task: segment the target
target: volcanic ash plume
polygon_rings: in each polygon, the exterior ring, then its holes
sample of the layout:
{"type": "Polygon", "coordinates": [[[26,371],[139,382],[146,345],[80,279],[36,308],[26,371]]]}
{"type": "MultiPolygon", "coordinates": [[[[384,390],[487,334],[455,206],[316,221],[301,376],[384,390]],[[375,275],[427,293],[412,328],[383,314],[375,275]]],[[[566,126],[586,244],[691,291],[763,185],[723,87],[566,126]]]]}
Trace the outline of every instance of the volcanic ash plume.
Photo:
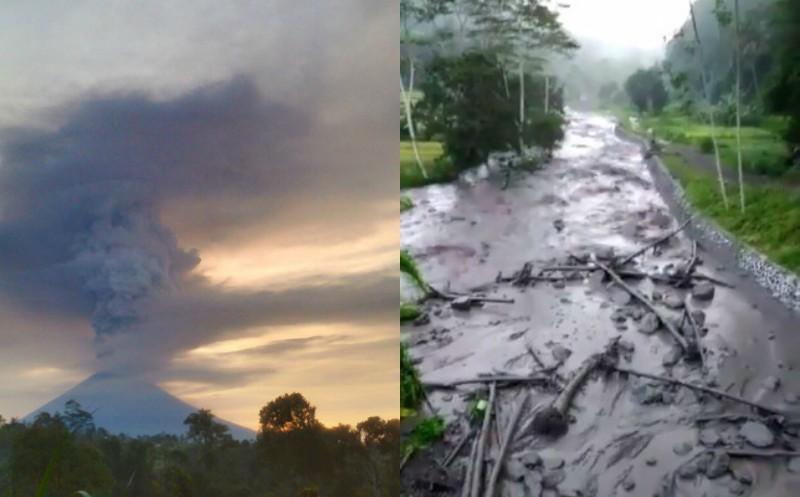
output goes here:
{"type": "Polygon", "coordinates": [[[162,223],[160,212],[166,201],[201,202],[211,194],[235,191],[250,196],[263,184],[266,158],[275,157],[274,142],[305,124],[290,110],[266,103],[254,85],[242,77],[228,83],[203,88],[172,101],[156,102],[140,94],[88,99],[68,108],[66,122],[55,130],[4,130],[0,176],[0,290],[15,303],[37,311],[89,318],[100,343],[106,337],[136,329],[146,303],[170,298],[200,260],[195,250],[182,250],[173,232],[162,223]]]}

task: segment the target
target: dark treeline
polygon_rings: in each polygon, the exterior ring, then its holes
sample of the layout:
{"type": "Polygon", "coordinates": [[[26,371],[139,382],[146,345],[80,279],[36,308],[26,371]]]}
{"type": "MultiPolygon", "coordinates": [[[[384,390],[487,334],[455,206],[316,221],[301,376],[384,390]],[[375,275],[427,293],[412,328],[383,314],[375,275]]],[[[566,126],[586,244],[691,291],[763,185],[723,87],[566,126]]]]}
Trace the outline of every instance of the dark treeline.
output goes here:
{"type": "Polygon", "coordinates": [[[300,393],[283,395],[268,403],[259,413],[260,427],[256,440],[234,441],[224,424],[217,422],[210,410],[201,409],[185,419],[186,432],[183,436],[165,435],[131,438],[124,435],[114,435],[94,426],[91,414],[74,401],[68,402],[62,414],[42,413],[30,424],[0,419],[0,495],[4,497],[63,496],[84,492],[93,497],[121,496],[130,497],[327,497],[386,497],[399,495],[399,421],[371,417],[353,427],[346,425],[325,428],[316,418],[315,409],[300,393]]]}

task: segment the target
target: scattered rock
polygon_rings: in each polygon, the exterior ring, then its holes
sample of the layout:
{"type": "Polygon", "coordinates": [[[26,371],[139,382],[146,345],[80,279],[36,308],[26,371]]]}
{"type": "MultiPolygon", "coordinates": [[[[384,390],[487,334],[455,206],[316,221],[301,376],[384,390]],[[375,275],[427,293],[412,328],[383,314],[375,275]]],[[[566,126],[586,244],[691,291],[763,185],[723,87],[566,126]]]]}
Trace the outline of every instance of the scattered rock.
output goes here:
{"type": "Polygon", "coordinates": [[[657,290],[653,290],[651,296],[653,301],[656,302],[660,301],[663,297],[663,295],[661,291],[657,290]]]}
{"type": "Polygon", "coordinates": [[[745,489],[742,483],[736,480],[731,480],[728,486],[728,488],[731,493],[735,495],[740,495],[744,493],[745,489]]]}
{"type": "Polygon", "coordinates": [[[794,457],[789,460],[787,464],[787,470],[791,473],[796,473],[794,474],[800,473],[800,457],[794,457]]]}
{"type": "Polygon", "coordinates": [[[660,322],[658,317],[653,313],[647,313],[642,319],[638,327],[638,331],[644,334],[650,335],[656,333],[660,326],[660,322]]]}
{"type": "Polygon", "coordinates": [[[529,471],[522,462],[518,459],[512,459],[508,460],[504,466],[505,475],[507,479],[517,482],[522,482],[525,476],[529,471]]]}
{"type": "Polygon", "coordinates": [[[663,299],[663,303],[667,308],[674,309],[680,309],[684,306],[684,302],[680,295],[671,292],[664,295],[663,299]]]}
{"type": "Polygon", "coordinates": [[[542,458],[542,465],[545,470],[554,470],[563,468],[565,464],[565,460],[561,457],[557,456],[549,456],[542,458]]]}
{"type": "Polygon", "coordinates": [[[627,317],[621,309],[616,309],[610,316],[612,321],[619,323],[626,321],[627,317]]]}
{"type": "Polygon", "coordinates": [[[445,402],[449,402],[453,400],[453,395],[451,394],[446,394],[442,396],[442,400],[445,402]]]}
{"type": "Polygon", "coordinates": [[[715,479],[721,477],[728,472],[730,465],[730,458],[727,453],[721,452],[714,452],[711,456],[707,467],[705,470],[705,474],[708,479],[715,479]]]}
{"type": "Polygon", "coordinates": [[[651,458],[647,458],[645,462],[648,466],[655,466],[657,463],[658,462],[656,458],[654,457],[649,457],[651,458]]]}
{"type": "Polygon", "coordinates": [[[691,452],[693,445],[689,442],[683,442],[673,447],[673,452],[677,455],[685,455],[691,452]]]}
{"type": "Polygon", "coordinates": [[[536,452],[528,452],[521,455],[519,459],[527,468],[532,469],[537,466],[542,462],[540,455],[536,452]]]}
{"type": "Polygon", "coordinates": [[[567,360],[571,356],[572,352],[571,350],[567,348],[560,345],[556,345],[551,351],[552,355],[556,362],[563,362],[567,360]]]}
{"type": "Polygon", "coordinates": [[[458,297],[451,302],[451,308],[456,310],[465,311],[470,310],[472,303],[471,299],[467,296],[458,297]]]}
{"type": "Polygon", "coordinates": [[[525,495],[540,496],[542,493],[542,478],[540,473],[536,472],[528,473],[524,478],[524,484],[528,491],[525,495]]]}
{"type": "Polygon", "coordinates": [[[769,390],[776,391],[780,385],[780,381],[777,377],[773,376],[768,376],[762,383],[763,386],[769,390]]]}
{"type": "Polygon", "coordinates": [[[509,335],[508,340],[510,341],[514,341],[524,336],[527,331],[528,330],[523,330],[521,331],[515,332],[509,335]]]}
{"type": "Polygon", "coordinates": [[[557,232],[561,232],[564,228],[565,226],[565,222],[561,219],[555,219],[557,220],[553,221],[553,225],[557,232]]]}
{"type": "Polygon", "coordinates": [[[683,464],[678,468],[677,473],[678,478],[685,480],[689,480],[695,478],[699,472],[699,469],[697,465],[696,461],[690,461],[683,464]]]}
{"type": "Polygon", "coordinates": [[[621,306],[625,306],[629,305],[632,301],[632,296],[626,291],[618,288],[614,288],[611,292],[611,300],[616,304],[621,306]]]}
{"type": "Polygon", "coordinates": [[[566,472],[562,469],[557,469],[544,472],[542,480],[542,487],[546,489],[556,489],[560,483],[562,483],[566,478],[566,472]]]}
{"type": "Polygon", "coordinates": [[[615,252],[613,247],[607,246],[598,246],[594,247],[592,251],[598,259],[605,260],[611,260],[615,256],[615,252]]]}
{"type": "Polygon", "coordinates": [[[706,315],[704,311],[700,310],[694,310],[690,313],[697,325],[697,326],[702,327],[704,326],[706,318],[706,315]]]}
{"type": "Polygon", "coordinates": [[[703,281],[694,285],[692,289],[692,297],[698,300],[705,301],[711,300],[714,296],[715,292],[715,288],[710,282],[703,281]]]}
{"type": "Polygon", "coordinates": [[[638,384],[631,389],[631,393],[636,402],[643,405],[648,405],[657,403],[662,400],[662,394],[660,389],[652,385],[646,384],[638,384]]]}
{"type": "Polygon", "coordinates": [[[633,479],[630,475],[627,475],[623,481],[622,483],[622,487],[626,492],[630,492],[634,489],[636,485],[634,480],[633,479]]]}
{"type": "Polygon", "coordinates": [[[721,438],[718,431],[714,429],[710,428],[706,428],[701,430],[699,436],[699,442],[703,445],[707,447],[713,447],[717,445],[721,442],[721,438]]]}
{"type": "Polygon", "coordinates": [[[740,465],[731,467],[734,479],[746,485],[752,484],[753,480],[753,476],[750,469],[744,466],[740,465]]]}
{"type": "Polygon", "coordinates": [[[682,356],[682,349],[678,347],[673,346],[662,359],[662,365],[665,367],[671,367],[678,363],[682,356]]]}
{"type": "Polygon", "coordinates": [[[799,400],[797,394],[789,392],[784,395],[784,400],[787,404],[791,404],[792,405],[797,404],[799,400]]]}
{"type": "Polygon", "coordinates": [[[774,442],[774,436],[767,426],[762,423],[755,421],[748,421],[739,428],[739,434],[750,444],[756,447],[763,448],[771,446],[774,442]]]}
{"type": "Polygon", "coordinates": [[[553,288],[558,289],[564,289],[566,286],[566,284],[564,280],[557,280],[552,283],[553,288]]]}

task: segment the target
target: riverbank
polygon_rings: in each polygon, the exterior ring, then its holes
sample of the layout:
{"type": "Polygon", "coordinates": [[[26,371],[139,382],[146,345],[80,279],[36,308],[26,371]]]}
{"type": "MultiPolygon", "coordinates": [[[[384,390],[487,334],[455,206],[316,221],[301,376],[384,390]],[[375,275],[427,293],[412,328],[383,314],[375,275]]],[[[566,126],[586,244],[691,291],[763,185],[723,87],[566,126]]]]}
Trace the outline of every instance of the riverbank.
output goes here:
{"type": "MultiPolygon", "coordinates": [[[[797,275],[800,271],[800,194],[791,188],[769,184],[745,185],[746,211],[742,213],[739,206],[738,184],[729,179],[725,181],[731,207],[725,210],[716,175],[697,163],[693,163],[684,155],[665,147],[661,155],[649,161],[648,165],[656,186],[677,218],[684,219],[693,214],[700,214],[701,221],[694,222],[690,234],[701,240],[716,254],[733,262],[784,304],[793,309],[800,309],[800,286],[797,275]]],[[[646,147],[645,139],[619,126],[616,135],[646,147]]]]}

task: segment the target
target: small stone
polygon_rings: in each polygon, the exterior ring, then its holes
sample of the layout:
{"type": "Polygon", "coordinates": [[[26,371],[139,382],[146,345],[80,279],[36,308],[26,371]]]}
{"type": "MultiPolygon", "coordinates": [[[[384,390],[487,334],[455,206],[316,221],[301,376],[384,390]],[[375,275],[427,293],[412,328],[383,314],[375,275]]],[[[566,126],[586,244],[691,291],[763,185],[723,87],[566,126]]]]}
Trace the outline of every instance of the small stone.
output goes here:
{"type": "Polygon", "coordinates": [[[537,466],[542,462],[540,455],[536,452],[528,452],[521,455],[519,459],[527,468],[532,469],[537,466]]]}
{"type": "Polygon", "coordinates": [[[798,398],[797,394],[789,392],[784,395],[784,400],[787,404],[791,404],[792,405],[797,404],[799,399],[798,398]]]}
{"type": "Polygon", "coordinates": [[[680,295],[671,292],[664,295],[663,299],[663,303],[667,308],[674,309],[680,309],[684,307],[684,302],[680,295]]]}
{"type": "Polygon", "coordinates": [[[645,463],[649,466],[655,466],[657,463],[658,462],[656,458],[652,457],[650,457],[646,459],[645,463]]]}
{"type": "Polygon", "coordinates": [[[714,298],[715,291],[715,287],[711,283],[703,281],[696,284],[692,289],[692,297],[698,300],[704,301],[708,301],[714,298]]]}
{"type": "Polygon", "coordinates": [[[698,468],[695,461],[690,461],[678,467],[677,474],[679,478],[685,480],[689,480],[695,478],[699,472],[698,468]]]}
{"type": "Polygon", "coordinates": [[[622,484],[622,488],[627,492],[628,492],[632,491],[635,487],[636,486],[635,482],[629,474],[623,481],[622,484]]]}
{"type": "Polygon", "coordinates": [[[612,321],[619,323],[626,321],[627,317],[620,309],[616,309],[610,316],[612,321]]]}
{"type": "Polygon", "coordinates": [[[767,335],[768,340],[771,341],[775,339],[775,334],[771,332],[767,335]]]}
{"type": "Polygon", "coordinates": [[[413,325],[416,326],[422,326],[426,325],[430,323],[430,318],[428,314],[424,313],[418,317],[413,321],[413,325]]]}
{"type": "Polygon", "coordinates": [[[542,481],[541,476],[538,472],[525,476],[524,480],[524,484],[528,491],[525,495],[540,496],[542,493],[542,481]],[[533,476],[534,475],[538,475],[538,478],[533,476]]]}
{"type": "Polygon", "coordinates": [[[556,362],[563,362],[567,360],[571,356],[572,352],[571,350],[567,348],[560,345],[556,345],[552,351],[552,355],[556,362]]]}
{"type": "Polygon", "coordinates": [[[638,331],[644,334],[651,335],[657,332],[660,326],[660,322],[658,317],[653,313],[647,313],[642,319],[638,327],[638,331]]]}
{"type": "Polygon", "coordinates": [[[662,365],[665,367],[671,367],[678,363],[682,356],[682,350],[678,347],[672,347],[668,353],[662,358],[662,365]]]}
{"type": "Polygon", "coordinates": [[[777,377],[773,376],[769,376],[763,381],[762,385],[769,390],[776,391],[780,385],[780,381],[777,377]]]}
{"type": "Polygon", "coordinates": [[[542,483],[543,488],[548,489],[556,489],[560,483],[562,483],[566,478],[566,472],[562,469],[556,469],[544,472],[543,476],[542,483]]]}
{"type": "Polygon", "coordinates": [[[458,297],[451,302],[451,307],[456,310],[465,311],[469,310],[472,305],[472,299],[468,296],[462,296],[458,297]]]}
{"type": "Polygon", "coordinates": [[[556,280],[558,281],[554,281],[552,285],[555,289],[564,289],[566,286],[566,284],[564,280],[556,280]]]}
{"type": "Polygon", "coordinates": [[[796,473],[794,474],[800,473],[800,457],[793,457],[788,461],[787,466],[787,470],[791,473],[796,473]]]}
{"type": "Polygon", "coordinates": [[[753,480],[753,476],[748,468],[744,466],[734,466],[732,469],[734,479],[746,485],[752,484],[753,480]]]}
{"type": "Polygon", "coordinates": [[[699,440],[701,444],[707,447],[713,447],[719,444],[721,440],[719,433],[715,429],[707,428],[700,431],[699,440]]]}
{"type": "Polygon", "coordinates": [[[451,394],[446,394],[442,396],[442,400],[445,402],[449,402],[453,400],[453,395],[451,394]]]}
{"type": "Polygon", "coordinates": [[[729,491],[733,494],[736,495],[741,495],[744,493],[745,489],[742,483],[736,480],[731,480],[728,486],[729,491]]]}
{"type": "Polygon", "coordinates": [[[524,464],[517,459],[513,459],[508,461],[504,466],[505,475],[507,479],[517,482],[522,482],[525,475],[528,471],[524,464]]]}
{"type": "Polygon", "coordinates": [[[659,301],[663,298],[663,295],[661,291],[657,290],[653,290],[652,293],[652,299],[654,302],[658,302],[659,301]]]}
{"type": "Polygon", "coordinates": [[[677,445],[673,447],[673,452],[677,455],[685,455],[692,451],[692,444],[688,442],[684,442],[682,443],[677,445]]]}
{"type": "Polygon", "coordinates": [[[564,228],[565,226],[565,222],[561,219],[555,219],[557,220],[553,221],[553,225],[557,232],[561,232],[564,228]]]}
{"type": "Polygon", "coordinates": [[[644,317],[645,313],[644,309],[640,307],[630,307],[627,309],[629,309],[628,313],[631,318],[635,321],[639,321],[640,320],[644,317]]]}
{"type": "Polygon", "coordinates": [[[756,447],[763,448],[771,446],[774,442],[774,436],[767,426],[762,423],[755,421],[748,421],[740,427],[739,434],[750,444],[756,447]]]}
{"type": "Polygon", "coordinates": [[[715,479],[721,477],[728,472],[730,464],[730,458],[727,453],[721,452],[714,452],[712,455],[707,467],[705,470],[705,474],[708,479],[715,479]]]}
{"type": "Polygon", "coordinates": [[[563,468],[565,464],[565,460],[563,458],[556,456],[549,456],[542,458],[542,465],[545,470],[554,470],[563,468]]]}
{"type": "Polygon", "coordinates": [[[630,304],[632,300],[632,296],[626,291],[619,289],[615,288],[615,289],[611,291],[611,300],[616,304],[622,306],[626,306],[630,304]]]}

